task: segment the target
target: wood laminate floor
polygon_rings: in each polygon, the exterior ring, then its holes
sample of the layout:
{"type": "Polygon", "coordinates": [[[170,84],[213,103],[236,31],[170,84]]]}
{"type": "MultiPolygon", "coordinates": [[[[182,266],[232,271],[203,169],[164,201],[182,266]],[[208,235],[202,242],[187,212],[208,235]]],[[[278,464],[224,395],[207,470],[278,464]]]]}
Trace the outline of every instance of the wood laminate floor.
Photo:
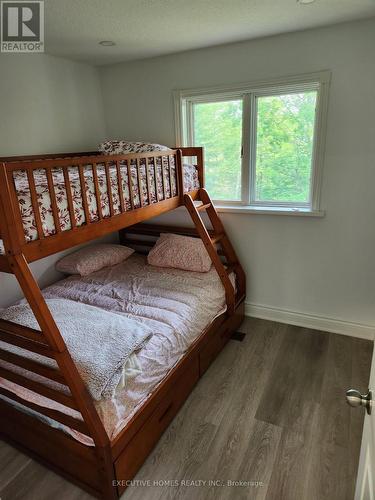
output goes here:
{"type": "MultiPolygon", "coordinates": [[[[136,477],[134,485],[125,492],[121,500],[158,500],[177,499],[200,500],[212,499],[291,500],[353,500],[364,414],[362,409],[350,409],[345,402],[345,390],[351,386],[365,392],[368,382],[373,344],[368,341],[255,319],[246,319],[241,329],[246,335],[243,342],[231,340],[199,383],[136,477]]],[[[0,441],[0,500],[89,500],[91,496],[0,441]]]]}

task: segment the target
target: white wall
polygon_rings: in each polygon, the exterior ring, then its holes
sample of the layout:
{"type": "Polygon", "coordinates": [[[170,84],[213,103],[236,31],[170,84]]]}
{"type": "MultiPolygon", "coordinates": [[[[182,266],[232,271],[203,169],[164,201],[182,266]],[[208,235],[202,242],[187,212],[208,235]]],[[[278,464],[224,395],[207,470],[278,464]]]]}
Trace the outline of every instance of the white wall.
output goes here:
{"type": "MultiPolygon", "coordinates": [[[[285,216],[222,214],[223,221],[237,249],[248,276],[248,303],[284,310],[354,323],[375,325],[375,56],[375,19],[289,34],[101,68],[101,72],[108,137],[141,139],[174,145],[174,130],[172,90],[242,82],[330,69],[332,73],[326,153],[322,195],[322,208],[326,210],[326,217],[321,219],[285,216]]],[[[163,219],[175,221],[182,217],[181,213],[163,219]]],[[[272,310],[264,309],[265,313],[272,315],[272,310]]]]}
{"type": "MultiPolygon", "coordinates": [[[[45,55],[0,54],[0,156],[47,153],[51,152],[80,151],[96,149],[99,141],[105,137],[101,91],[97,68],[45,55]]],[[[0,307],[10,304],[19,297],[20,293],[14,277],[0,273],[0,307]]],[[[33,264],[32,268],[40,283],[43,286],[57,279],[60,275],[54,271],[53,262],[59,257],[53,256],[33,264]]]]}

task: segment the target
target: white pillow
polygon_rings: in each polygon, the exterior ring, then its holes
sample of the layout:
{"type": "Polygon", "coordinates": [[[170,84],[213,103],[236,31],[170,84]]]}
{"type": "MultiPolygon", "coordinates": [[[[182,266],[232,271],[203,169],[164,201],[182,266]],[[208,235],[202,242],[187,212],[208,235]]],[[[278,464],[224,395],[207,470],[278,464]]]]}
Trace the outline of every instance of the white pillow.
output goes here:
{"type": "Polygon", "coordinates": [[[63,273],[85,276],[106,267],[115,265],[127,259],[134,251],[134,250],[125,246],[116,244],[97,244],[85,247],[60,259],[56,264],[56,270],[63,273]]]}
{"type": "Polygon", "coordinates": [[[155,245],[148,254],[148,263],[154,266],[179,269],[197,272],[209,272],[212,263],[207,251],[201,239],[197,238],[165,233],[161,234],[155,245]]]}

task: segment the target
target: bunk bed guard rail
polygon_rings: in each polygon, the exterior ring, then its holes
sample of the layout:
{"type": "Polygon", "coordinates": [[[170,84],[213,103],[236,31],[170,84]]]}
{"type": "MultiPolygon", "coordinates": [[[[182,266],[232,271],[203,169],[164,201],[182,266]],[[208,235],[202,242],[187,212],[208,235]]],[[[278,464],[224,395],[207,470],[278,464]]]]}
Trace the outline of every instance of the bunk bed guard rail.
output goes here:
{"type": "MultiPolygon", "coordinates": [[[[24,254],[28,263],[145,220],[183,205],[184,186],[183,157],[189,157],[195,163],[200,187],[204,187],[203,160],[203,148],[182,148],[154,152],[107,156],[95,153],[73,153],[32,157],[0,158],[0,233],[6,253],[10,255],[24,254]]],[[[197,197],[197,190],[190,193],[193,197],[197,197]]]]}

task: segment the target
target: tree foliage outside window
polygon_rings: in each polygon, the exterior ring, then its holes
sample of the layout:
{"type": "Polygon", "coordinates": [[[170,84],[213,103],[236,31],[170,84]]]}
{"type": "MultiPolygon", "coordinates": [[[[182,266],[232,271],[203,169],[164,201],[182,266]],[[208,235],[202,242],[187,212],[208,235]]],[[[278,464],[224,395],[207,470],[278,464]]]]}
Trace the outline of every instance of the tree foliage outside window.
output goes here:
{"type": "MultiPolygon", "coordinates": [[[[309,203],[316,102],[317,91],[307,91],[289,94],[257,97],[255,172],[254,192],[250,197],[257,202],[284,202],[309,203]]],[[[205,148],[205,164],[206,186],[213,199],[227,201],[241,201],[241,159],[243,104],[242,98],[217,102],[196,102],[193,106],[193,122],[194,144],[205,148]]]]}
{"type": "Polygon", "coordinates": [[[316,92],[300,93],[285,95],[261,97],[257,98],[257,135],[256,158],[256,201],[303,202],[309,202],[315,116],[316,92]]]}
{"type": "Polygon", "coordinates": [[[233,201],[241,199],[241,154],[242,132],[242,99],[222,102],[200,103],[194,104],[194,144],[204,147],[205,161],[206,188],[214,200],[229,200],[233,201]]]}

